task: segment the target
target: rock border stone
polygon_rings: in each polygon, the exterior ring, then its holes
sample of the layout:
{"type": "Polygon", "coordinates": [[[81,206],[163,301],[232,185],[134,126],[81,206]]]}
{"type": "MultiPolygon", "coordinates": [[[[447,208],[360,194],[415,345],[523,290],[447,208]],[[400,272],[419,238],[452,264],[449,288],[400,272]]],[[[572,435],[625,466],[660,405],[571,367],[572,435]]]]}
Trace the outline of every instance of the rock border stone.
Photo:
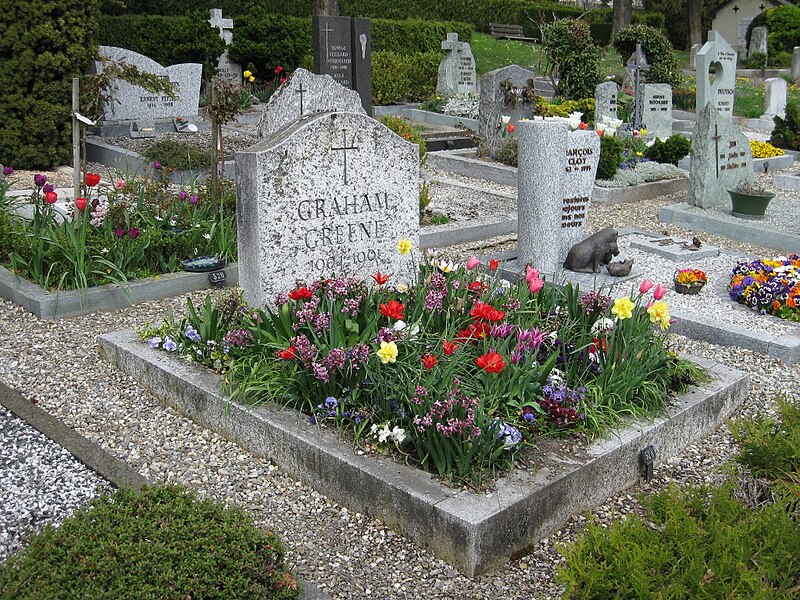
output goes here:
{"type": "MultiPolygon", "coordinates": [[[[0,297],[21,306],[40,319],[53,320],[84,315],[100,311],[106,311],[129,307],[134,304],[158,300],[210,288],[208,273],[179,272],[131,281],[124,287],[112,284],[90,288],[84,292],[73,290],[50,292],[0,266],[0,297]]],[[[225,267],[226,285],[235,285],[238,281],[238,269],[236,263],[225,267]]]]}
{"type": "Polygon", "coordinates": [[[267,456],[292,475],[331,498],[362,513],[376,516],[469,576],[480,575],[525,552],[528,547],[559,528],[569,516],[603,501],[610,495],[633,484],[641,477],[640,451],[649,444],[655,448],[657,465],[715,429],[746,397],[749,375],[700,358],[696,361],[709,369],[713,380],[677,398],[667,415],[650,421],[638,421],[608,438],[591,442],[583,459],[548,454],[545,465],[534,473],[517,469],[499,481],[491,494],[469,492],[444,486],[426,473],[388,459],[360,456],[339,442],[334,432],[319,429],[298,412],[266,405],[254,408],[237,405],[219,393],[219,377],[209,370],[154,349],[138,341],[131,330],[100,335],[100,354],[121,370],[136,377],[141,385],[190,418],[260,455],[267,456]]]}

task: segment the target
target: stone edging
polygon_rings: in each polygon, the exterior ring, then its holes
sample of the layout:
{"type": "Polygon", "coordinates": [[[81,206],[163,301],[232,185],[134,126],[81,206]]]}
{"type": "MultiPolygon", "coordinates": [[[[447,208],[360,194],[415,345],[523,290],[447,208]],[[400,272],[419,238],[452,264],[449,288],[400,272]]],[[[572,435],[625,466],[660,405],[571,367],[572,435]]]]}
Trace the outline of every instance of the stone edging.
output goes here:
{"type": "Polygon", "coordinates": [[[382,458],[359,456],[339,442],[334,432],[315,428],[299,412],[267,405],[254,408],[231,403],[219,393],[220,378],[209,370],[140,344],[132,332],[122,331],[99,336],[101,355],[123,371],[137,377],[141,385],[184,414],[255,453],[268,457],[290,474],[351,509],[381,518],[390,527],[395,528],[471,577],[485,573],[509,560],[543,537],[558,529],[571,515],[600,503],[610,495],[637,482],[641,476],[640,451],[649,444],[655,448],[657,465],[715,429],[747,395],[748,375],[701,358],[696,361],[709,369],[714,380],[679,397],[665,417],[635,423],[608,438],[590,443],[583,458],[549,454],[538,472],[515,470],[499,481],[491,495],[448,488],[420,470],[382,458]]]}

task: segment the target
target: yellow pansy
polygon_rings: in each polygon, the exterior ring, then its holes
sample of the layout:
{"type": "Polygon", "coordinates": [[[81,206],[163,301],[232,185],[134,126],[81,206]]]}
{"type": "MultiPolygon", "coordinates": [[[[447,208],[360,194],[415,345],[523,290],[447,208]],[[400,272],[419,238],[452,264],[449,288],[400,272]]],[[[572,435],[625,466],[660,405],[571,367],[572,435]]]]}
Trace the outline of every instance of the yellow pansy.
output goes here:
{"type": "Polygon", "coordinates": [[[385,341],[380,343],[380,348],[377,352],[377,355],[383,364],[392,363],[396,362],[398,351],[397,345],[394,341],[386,342],[385,341]]]}
{"type": "Polygon", "coordinates": [[[634,305],[629,296],[623,296],[625,297],[618,298],[614,300],[614,304],[611,313],[619,319],[624,319],[631,318],[634,305]]]}

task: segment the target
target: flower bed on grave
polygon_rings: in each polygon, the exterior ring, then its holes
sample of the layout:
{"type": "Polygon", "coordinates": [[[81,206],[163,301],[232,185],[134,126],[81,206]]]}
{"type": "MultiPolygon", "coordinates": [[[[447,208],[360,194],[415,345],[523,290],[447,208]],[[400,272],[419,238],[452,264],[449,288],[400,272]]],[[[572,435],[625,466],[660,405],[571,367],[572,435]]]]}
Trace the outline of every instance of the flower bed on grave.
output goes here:
{"type": "Polygon", "coordinates": [[[657,414],[675,392],[687,388],[701,371],[669,351],[664,334],[671,321],[663,287],[644,282],[637,293],[613,299],[567,287],[547,286],[537,271],[529,267],[525,279],[513,285],[498,279],[495,260],[482,267],[475,258],[461,266],[429,254],[420,266],[415,285],[392,284],[390,275],[376,272],[369,283],[349,278],[329,278],[304,283],[278,296],[275,309],[252,309],[235,293],[197,307],[190,303],[188,317],[145,326],[139,332],[140,339],[155,349],[182,355],[223,373],[233,401],[249,404],[267,401],[300,409],[318,426],[338,428],[361,450],[392,453],[448,480],[476,484],[488,473],[511,466],[517,458],[527,458],[539,435],[598,435],[631,416],[657,414]]]}
{"type": "Polygon", "coordinates": [[[156,164],[156,178],[112,176],[113,185],[101,185],[100,174],[86,173],[81,195],[64,210],[59,210],[58,195],[43,174],[34,177],[35,189],[29,198],[7,195],[14,168],[6,166],[0,185],[0,264],[47,290],[81,289],[178,271],[183,260],[204,256],[232,259],[236,257],[235,195],[231,186],[223,184],[215,201],[206,187],[177,188],[169,185],[166,171],[156,164]]]}
{"type": "Polygon", "coordinates": [[[787,320],[800,321],[800,304],[797,299],[800,295],[800,255],[793,254],[772,259],[762,259],[738,262],[733,268],[730,289],[731,299],[766,314],[770,314],[787,320]]]}

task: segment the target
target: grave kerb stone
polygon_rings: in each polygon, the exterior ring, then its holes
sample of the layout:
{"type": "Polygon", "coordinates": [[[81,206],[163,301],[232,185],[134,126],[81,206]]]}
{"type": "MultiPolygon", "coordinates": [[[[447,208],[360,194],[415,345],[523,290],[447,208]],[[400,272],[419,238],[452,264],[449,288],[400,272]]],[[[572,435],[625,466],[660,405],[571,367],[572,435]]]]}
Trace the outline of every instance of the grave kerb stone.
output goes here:
{"type": "Polygon", "coordinates": [[[764,81],[765,96],[764,97],[764,116],[770,118],[777,115],[784,119],[787,99],[787,82],[782,78],[769,78],[764,81]]]}
{"type": "Polygon", "coordinates": [[[700,112],[706,104],[711,103],[725,121],[732,122],[737,58],[736,53],[719,33],[713,30],[708,33],[708,40],[697,54],[697,70],[696,81],[697,95],[696,110],[700,112]],[[715,75],[714,82],[709,81],[709,75],[712,71],[715,75]]]}
{"type": "Polygon", "coordinates": [[[396,248],[399,240],[408,238],[416,250],[419,245],[419,149],[364,113],[316,113],[296,121],[246,150],[238,152],[236,170],[239,260],[239,278],[247,302],[255,306],[273,305],[276,294],[294,288],[298,280],[308,282],[322,277],[351,275],[366,280],[378,270],[392,274],[393,282],[412,282],[415,272],[414,256],[401,256],[396,248]]]}
{"type": "Polygon", "coordinates": [[[665,139],[672,135],[672,90],[669,84],[656,84],[644,83],[642,125],[646,129],[648,134],[661,139],[665,139]]]}

